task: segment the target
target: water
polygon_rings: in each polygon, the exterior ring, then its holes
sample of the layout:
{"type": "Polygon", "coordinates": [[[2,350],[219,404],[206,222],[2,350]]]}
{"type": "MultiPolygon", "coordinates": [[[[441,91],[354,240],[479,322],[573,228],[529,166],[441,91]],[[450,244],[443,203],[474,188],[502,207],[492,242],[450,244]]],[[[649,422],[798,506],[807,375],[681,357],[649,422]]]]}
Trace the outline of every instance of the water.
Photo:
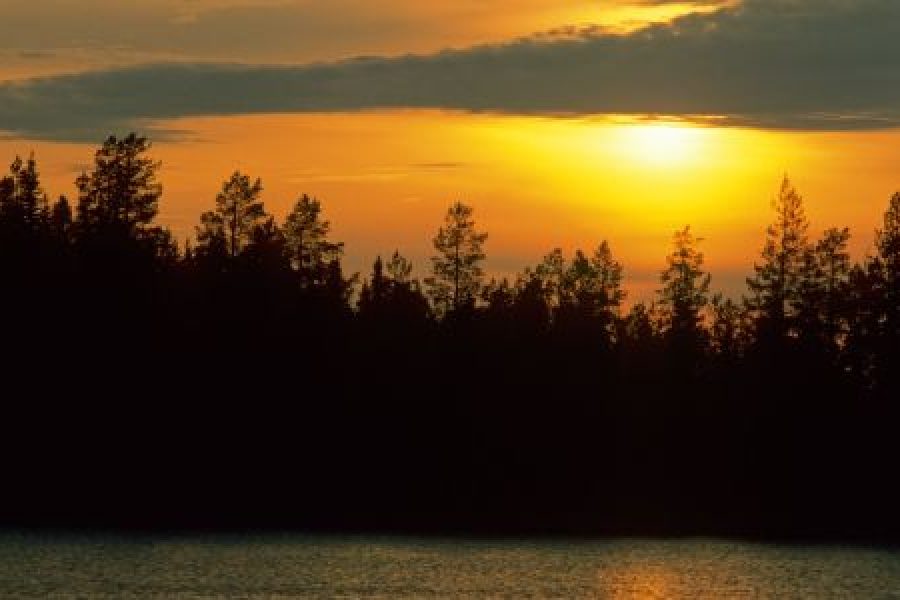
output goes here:
{"type": "Polygon", "coordinates": [[[167,538],[126,539],[91,537],[46,537],[8,534],[0,536],[0,598],[111,598],[264,599],[309,598],[590,598],[628,599],[699,598],[823,598],[900,599],[900,552],[876,549],[828,547],[822,548],[749,544],[723,541],[611,541],[607,542],[445,541],[380,538],[253,537],[167,538]]]}

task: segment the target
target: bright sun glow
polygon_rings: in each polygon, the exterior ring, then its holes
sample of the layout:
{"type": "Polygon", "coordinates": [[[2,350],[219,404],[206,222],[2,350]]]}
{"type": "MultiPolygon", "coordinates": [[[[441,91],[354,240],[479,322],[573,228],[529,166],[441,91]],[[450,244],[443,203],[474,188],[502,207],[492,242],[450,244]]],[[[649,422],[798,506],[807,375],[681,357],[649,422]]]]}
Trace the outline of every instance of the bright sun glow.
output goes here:
{"type": "Polygon", "coordinates": [[[638,124],[623,127],[620,131],[622,151],[626,153],[631,160],[653,166],[667,167],[672,166],[681,166],[699,158],[702,150],[703,132],[702,128],[673,124],[638,124]]]}

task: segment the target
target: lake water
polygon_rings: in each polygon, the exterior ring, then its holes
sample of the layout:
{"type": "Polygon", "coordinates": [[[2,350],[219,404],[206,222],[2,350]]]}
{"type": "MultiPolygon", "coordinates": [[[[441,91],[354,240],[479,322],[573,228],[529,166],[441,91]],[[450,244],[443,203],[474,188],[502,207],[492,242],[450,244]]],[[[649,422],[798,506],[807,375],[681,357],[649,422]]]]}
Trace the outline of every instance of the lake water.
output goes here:
{"type": "Polygon", "coordinates": [[[325,538],[296,536],[122,539],[107,537],[64,537],[0,534],[0,598],[186,598],[190,599],[385,598],[607,598],[612,599],[721,598],[900,598],[900,552],[863,548],[779,546],[703,540],[675,541],[548,542],[540,541],[447,541],[382,538],[325,538]]]}

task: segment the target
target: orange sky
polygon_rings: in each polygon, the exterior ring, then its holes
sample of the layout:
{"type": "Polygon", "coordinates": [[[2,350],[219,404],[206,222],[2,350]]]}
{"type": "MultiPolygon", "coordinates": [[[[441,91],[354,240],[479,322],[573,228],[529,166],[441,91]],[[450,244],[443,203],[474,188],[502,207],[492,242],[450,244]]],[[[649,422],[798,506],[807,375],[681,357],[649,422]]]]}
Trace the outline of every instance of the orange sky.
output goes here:
{"type": "MultiPolygon", "coordinates": [[[[209,208],[222,181],[236,168],[264,179],[266,207],[281,218],[297,195],[308,192],[322,199],[336,238],[347,241],[348,267],[366,273],[375,255],[399,249],[421,268],[427,264],[431,238],[448,204],[459,198],[474,205],[480,225],[490,232],[488,269],[494,273],[515,273],[558,244],[567,250],[609,239],[616,255],[626,264],[630,288],[644,298],[663,264],[673,230],[690,223],[702,237],[716,287],[735,293],[759,250],[770,215],[768,204],[784,172],[789,172],[806,199],[814,233],[837,224],[853,227],[855,252],[859,257],[871,244],[873,230],[892,192],[900,187],[900,133],[780,133],[731,128],[702,128],[674,123],[637,124],[627,119],[573,119],[489,116],[429,111],[395,111],[342,115],[284,115],[194,119],[169,123],[175,128],[195,131],[190,141],[156,143],[153,154],[164,162],[162,177],[166,188],[161,217],[182,238],[191,234],[201,212],[209,208]]],[[[88,145],[7,140],[0,143],[0,153],[8,157],[35,149],[50,193],[72,193],[74,175],[89,162],[92,148],[88,145]]]]}
{"type": "MultiPolygon", "coordinates": [[[[366,273],[376,254],[401,249],[424,275],[431,239],[448,205],[458,198],[475,206],[479,224],[490,233],[488,272],[512,275],[556,246],[589,248],[606,238],[624,265],[634,297],[647,297],[664,262],[673,231],[690,223],[702,237],[715,288],[738,294],[763,241],[770,200],[786,171],[805,197],[815,233],[835,224],[854,228],[853,251],[860,257],[871,246],[872,234],[891,193],[900,188],[900,129],[837,132],[693,126],[669,117],[641,123],[630,117],[504,116],[434,109],[187,118],[150,123],[161,129],[187,132],[183,139],[157,139],[153,154],[163,161],[164,198],[161,219],[182,239],[190,236],[201,212],[210,207],[221,183],[235,168],[264,179],[266,207],[280,218],[301,192],[321,198],[337,239],[347,242],[348,268],[366,273]]],[[[298,64],[372,54],[391,56],[494,43],[564,27],[604,26],[623,31],[734,1],[643,3],[624,0],[446,0],[328,0],[59,0],[53,3],[21,3],[4,9],[5,34],[0,41],[0,81],[163,61],[229,61],[298,64]]],[[[75,175],[90,163],[92,146],[47,134],[43,140],[0,138],[0,159],[35,150],[50,194],[72,194],[75,175]]],[[[769,6],[760,0],[743,0],[756,11],[719,20],[752,42],[768,44],[769,6]]],[[[831,0],[824,24],[841,26],[845,5],[831,0]]],[[[657,68],[657,55],[640,56],[628,64],[657,68]]],[[[786,112],[778,117],[790,128],[797,115],[786,112]]],[[[766,117],[769,97],[762,97],[759,117],[766,117]]],[[[5,98],[19,99],[17,88],[7,87],[5,98]]],[[[632,47],[644,51],[638,36],[632,47]]],[[[692,64],[678,66],[690,75],[692,64]]]]}

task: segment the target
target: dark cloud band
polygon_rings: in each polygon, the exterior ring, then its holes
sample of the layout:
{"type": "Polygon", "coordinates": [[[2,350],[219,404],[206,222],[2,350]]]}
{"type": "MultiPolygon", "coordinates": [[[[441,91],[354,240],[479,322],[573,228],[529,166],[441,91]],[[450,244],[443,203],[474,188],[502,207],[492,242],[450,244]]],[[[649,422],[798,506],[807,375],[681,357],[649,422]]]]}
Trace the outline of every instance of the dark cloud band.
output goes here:
{"type": "Polygon", "coordinates": [[[900,3],[895,0],[746,0],[741,6],[703,15],[697,14],[621,36],[591,29],[559,38],[534,37],[504,44],[419,56],[356,59],[336,63],[289,67],[206,64],[160,64],[31,80],[0,85],[0,129],[22,136],[59,139],[93,139],[110,131],[181,117],[293,112],[331,112],[399,108],[427,108],[524,114],[582,115],[591,114],[662,114],[688,117],[719,115],[729,124],[792,129],[831,129],[890,128],[900,125],[900,3]]]}

